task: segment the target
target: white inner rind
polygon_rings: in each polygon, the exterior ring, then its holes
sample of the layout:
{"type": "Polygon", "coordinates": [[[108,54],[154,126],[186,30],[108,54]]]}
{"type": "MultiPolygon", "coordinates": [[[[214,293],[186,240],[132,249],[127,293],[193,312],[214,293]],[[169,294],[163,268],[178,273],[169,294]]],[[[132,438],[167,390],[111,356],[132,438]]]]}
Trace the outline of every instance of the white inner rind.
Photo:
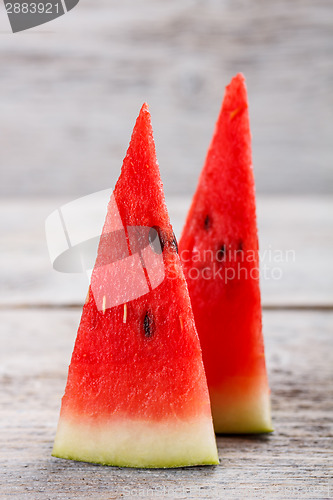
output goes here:
{"type": "Polygon", "coordinates": [[[215,433],[264,433],[273,431],[271,416],[270,393],[266,378],[254,378],[247,388],[244,390],[244,380],[239,377],[232,377],[224,386],[219,389],[215,389],[210,388],[210,394],[215,433]]]}
{"type": "Polygon", "coordinates": [[[206,416],[198,418],[194,421],[171,420],[163,422],[132,420],[128,418],[106,422],[87,421],[83,423],[79,417],[70,419],[63,416],[60,418],[52,455],[56,457],[103,464],[107,465],[148,468],[153,467],[159,468],[211,464],[219,464],[214,432],[211,418],[206,416]]]}

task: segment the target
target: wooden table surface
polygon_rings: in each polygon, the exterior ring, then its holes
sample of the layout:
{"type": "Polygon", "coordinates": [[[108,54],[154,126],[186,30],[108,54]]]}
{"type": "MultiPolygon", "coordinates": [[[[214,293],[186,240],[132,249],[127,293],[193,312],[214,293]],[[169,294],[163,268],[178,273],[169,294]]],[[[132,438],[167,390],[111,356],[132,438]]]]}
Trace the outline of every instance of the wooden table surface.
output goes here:
{"type": "MultiPolygon", "coordinates": [[[[49,263],[43,231],[45,217],[65,200],[9,200],[0,202],[0,227],[2,238],[0,266],[1,280],[0,315],[1,440],[0,445],[0,499],[54,499],[179,498],[190,499],[213,498],[306,499],[333,498],[332,461],[332,392],[333,342],[332,245],[333,201],[325,198],[271,198],[258,199],[261,250],[294,250],[294,257],[284,262],[268,262],[270,270],[278,266],[283,274],[279,278],[262,280],[263,302],[263,320],[267,360],[271,388],[275,433],[267,436],[217,436],[220,466],[184,468],[172,470],[140,470],[99,466],[52,458],[51,452],[68,365],[86,291],[86,283],[76,276],[56,273],[49,263]]],[[[189,199],[168,199],[172,221],[178,234],[182,226],[189,199]]]]}

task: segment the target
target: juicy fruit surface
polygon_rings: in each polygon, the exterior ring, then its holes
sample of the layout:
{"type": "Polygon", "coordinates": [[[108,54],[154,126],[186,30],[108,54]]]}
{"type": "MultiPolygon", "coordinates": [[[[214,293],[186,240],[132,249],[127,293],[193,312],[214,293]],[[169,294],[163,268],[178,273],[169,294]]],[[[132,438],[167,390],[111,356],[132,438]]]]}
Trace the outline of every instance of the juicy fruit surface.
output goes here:
{"type": "MultiPolygon", "coordinates": [[[[196,331],[185,279],[177,252],[177,246],[167,212],[156,157],[148,108],[144,105],[137,120],[120,176],[114,191],[114,197],[125,233],[130,254],[128,234],[131,227],[157,227],[161,244],[164,280],[154,288],[145,268],[148,286],[147,293],[128,302],[111,307],[97,307],[94,291],[109,287],[108,276],[103,267],[111,251],[107,235],[112,226],[113,206],[110,202],[101,240],[87,300],[84,307],[70,366],[65,394],[62,401],[61,416],[54,451],[56,456],[116,465],[124,465],[140,467],[190,465],[202,463],[218,463],[213,431],[209,398],[199,341],[196,331]],[[182,453],[172,453],[172,440],[165,440],[179,422],[186,424],[202,422],[207,445],[202,446],[203,440],[197,442],[197,446],[191,447],[180,433],[176,439],[184,444],[182,453]],[[141,427],[145,429],[141,449],[131,442],[141,427]],[[164,451],[159,446],[159,440],[166,443],[164,451]],[[158,458],[153,449],[161,449],[158,458]],[[79,445],[82,440],[91,443],[79,445]]],[[[129,286],[124,275],[124,287],[129,286]]]]}
{"type": "Polygon", "coordinates": [[[187,318],[188,312],[186,305],[181,306],[177,303],[181,298],[175,289],[161,285],[159,290],[150,292],[149,296],[132,301],[127,307],[127,323],[123,322],[124,306],[118,306],[103,312],[97,310],[92,294],[85,306],[70,367],[66,391],[63,401],[63,413],[67,410],[78,415],[87,415],[100,419],[111,414],[122,415],[134,415],[138,417],[157,419],[176,416],[184,418],[210,412],[208,396],[199,347],[196,338],[189,338],[187,332],[193,328],[192,320],[187,318]],[[144,326],[144,320],[147,310],[152,314],[151,335],[147,338],[144,326]],[[166,307],[158,303],[164,302],[166,294],[173,296],[174,300],[166,307]],[[179,320],[183,317],[183,325],[179,320]]]}
{"type": "Polygon", "coordinates": [[[243,76],[238,74],[227,88],[215,131],[186,222],[179,246],[190,295],[197,328],[200,340],[211,399],[215,431],[223,432],[254,432],[271,430],[270,419],[266,408],[270,398],[255,397],[259,393],[269,393],[266,372],[262,333],[259,279],[258,245],[254,181],[251,156],[251,141],[246,88],[243,76]],[[240,422],[230,425],[231,420],[240,422]],[[257,418],[257,425],[252,424],[257,418]]]}

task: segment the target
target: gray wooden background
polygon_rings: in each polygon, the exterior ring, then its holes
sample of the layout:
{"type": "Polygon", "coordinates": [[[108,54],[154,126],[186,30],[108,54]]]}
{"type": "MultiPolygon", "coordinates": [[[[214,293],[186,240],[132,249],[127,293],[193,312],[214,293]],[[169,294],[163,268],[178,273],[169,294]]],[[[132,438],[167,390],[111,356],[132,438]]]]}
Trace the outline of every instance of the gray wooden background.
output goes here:
{"type": "Polygon", "coordinates": [[[81,0],[73,11],[48,25],[13,35],[0,0],[0,468],[0,500],[97,500],[153,498],[268,500],[333,498],[332,417],[333,265],[333,5],[332,0],[252,0],[81,0]],[[221,104],[224,86],[238,70],[245,74],[248,84],[258,202],[259,240],[262,254],[271,251],[261,263],[268,266],[268,278],[261,274],[264,334],[275,431],[271,436],[217,436],[221,465],[174,470],[139,470],[103,467],[51,458],[52,446],[72,348],[88,284],[84,276],[56,273],[50,265],[44,233],[44,220],[54,209],[77,197],[112,186],[118,175],[136,116],[143,101],[150,104],[158,154],[171,220],[179,237],[221,104]],[[275,252],[282,252],[282,260],[274,260],[275,252]],[[276,280],[274,268],[281,271],[276,280]]]}
{"type": "Polygon", "coordinates": [[[169,195],[192,195],[221,103],[224,87],[236,72],[242,71],[247,77],[253,136],[253,151],[258,193],[333,193],[333,5],[331,0],[282,0],[275,2],[260,0],[134,0],[80,0],[78,6],[68,14],[42,27],[12,35],[1,1],[0,44],[0,156],[1,172],[0,193],[5,196],[18,195],[81,195],[112,186],[117,177],[135,119],[144,100],[150,103],[159,160],[166,191],[169,195]]]}

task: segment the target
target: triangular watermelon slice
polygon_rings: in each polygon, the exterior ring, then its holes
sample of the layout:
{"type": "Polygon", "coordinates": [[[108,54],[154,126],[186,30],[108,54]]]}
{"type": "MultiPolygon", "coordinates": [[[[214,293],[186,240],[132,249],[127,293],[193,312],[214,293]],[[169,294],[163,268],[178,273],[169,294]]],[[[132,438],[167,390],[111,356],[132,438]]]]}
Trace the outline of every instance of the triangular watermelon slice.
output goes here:
{"type": "Polygon", "coordinates": [[[246,85],[243,75],[238,74],[227,87],[223,103],[214,134],[185,225],[179,247],[190,294],[195,319],[203,353],[203,357],[211,400],[215,431],[223,433],[255,433],[272,431],[270,412],[270,400],[263,345],[258,263],[258,244],[256,216],[255,190],[251,154],[251,142],[246,85]]]}
{"type": "Polygon", "coordinates": [[[148,106],[144,105],[137,120],[120,176],[110,201],[87,300],[84,306],[70,367],[52,456],[110,465],[137,467],[174,467],[201,464],[218,464],[218,459],[210,407],[209,396],[200,347],[186,284],[177,250],[177,246],[167,211],[156,157],[148,106]]]}

